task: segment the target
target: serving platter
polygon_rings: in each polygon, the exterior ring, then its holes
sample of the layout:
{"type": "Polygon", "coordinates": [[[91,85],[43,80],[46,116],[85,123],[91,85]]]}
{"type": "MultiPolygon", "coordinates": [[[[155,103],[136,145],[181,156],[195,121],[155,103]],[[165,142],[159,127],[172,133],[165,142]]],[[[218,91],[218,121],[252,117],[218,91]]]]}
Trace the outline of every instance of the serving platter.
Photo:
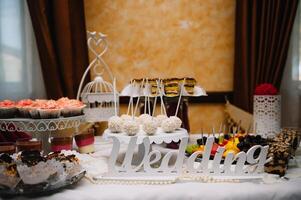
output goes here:
{"type": "Polygon", "coordinates": [[[51,194],[55,193],[65,188],[74,186],[85,176],[86,172],[87,171],[83,171],[68,179],[60,181],[55,182],[53,181],[42,183],[34,185],[27,185],[25,184],[21,181],[15,188],[11,189],[5,186],[0,185],[0,196],[4,197],[23,196],[33,197],[50,195],[51,194]]]}

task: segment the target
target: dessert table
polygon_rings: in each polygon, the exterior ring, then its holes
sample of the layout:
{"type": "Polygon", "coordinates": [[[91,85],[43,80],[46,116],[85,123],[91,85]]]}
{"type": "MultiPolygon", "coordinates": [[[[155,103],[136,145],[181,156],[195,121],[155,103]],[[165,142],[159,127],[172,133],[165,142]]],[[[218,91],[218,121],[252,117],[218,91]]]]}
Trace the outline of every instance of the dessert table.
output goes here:
{"type": "MultiPolygon", "coordinates": [[[[35,199],[55,200],[56,199],[71,199],[75,200],[80,199],[99,199],[113,200],[126,199],[148,200],[159,199],[169,199],[173,200],[182,199],[262,199],[301,199],[301,191],[300,187],[301,183],[301,166],[301,154],[301,150],[299,149],[296,154],[296,160],[291,162],[291,166],[286,175],[287,179],[281,179],[274,183],[253,183],[249,182],[237,183],[209,183],[187,182],[164,185],[135,185],[113,184],[106,184],[102,183],[94,184],[88,178],[84,178],[79,184],[74,187],[62,190],[58,193],[52,194],[36,198],[35,199]]],[[[78,155],[81,160],[82,164],[87,171],[88,176],[92,176],[107,171],[107,161],[111,151],[112,143],[109,141],[105,141],[100,137],[96,137],[95,148],[96,146],[96,153],[89,155],[78,155]]],[[[24,197],[17,197],[13,199],[28,199],[24,197]]],[[[126,151],[126,146],[122,146],[122,151],[126,151]]],[[[197,136],[192,136],[192,140],[197,136]]]]}

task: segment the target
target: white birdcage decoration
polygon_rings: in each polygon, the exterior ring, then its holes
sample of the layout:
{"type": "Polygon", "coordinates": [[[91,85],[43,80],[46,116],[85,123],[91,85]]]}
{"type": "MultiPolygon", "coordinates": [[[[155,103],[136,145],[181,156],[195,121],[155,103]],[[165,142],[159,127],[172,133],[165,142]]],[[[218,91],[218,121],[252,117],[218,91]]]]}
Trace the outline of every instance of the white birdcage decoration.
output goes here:
{"type": "Polygon", "coordinates": [[[88,46],[93,55],[95,55],[95,58],[90,64],[83,75],[79,88],[77,95],[77,99],[81,98],[81,100],[86,106],[84,110],[86,121],[91,122],[107,121],[112,116],[118,115],[119,109],[119,95],[116,89],[116,81],[109,67],[102,58],[102,55],[107,51],[108,47],[105,34],[93,32],[88,32],[88,46]],[[90,69],[93,69],[95,76],[94,80],[85,85],[81,93],[81,91],[84,80],[90,69]],[[111,79],[112,83],[104,80],[102,75],[106,71],[111,79]],[[97,52],[99,48],[103,48],[101,52],[97,52]],[[103,68],[101,72],[97,71],[101,69],[100,67],[103,68]]]}

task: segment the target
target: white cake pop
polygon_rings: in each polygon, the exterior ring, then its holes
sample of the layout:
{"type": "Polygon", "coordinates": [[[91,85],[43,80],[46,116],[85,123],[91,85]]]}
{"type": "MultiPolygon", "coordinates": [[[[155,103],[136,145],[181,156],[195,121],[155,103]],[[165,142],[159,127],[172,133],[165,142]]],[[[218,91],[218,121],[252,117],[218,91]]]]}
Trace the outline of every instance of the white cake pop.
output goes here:
{"type": "Polygon", "coordinates": [[[161,127],[163,121],[168,118],[166,115],[157,115],[156,118],[157,122],[159,127],[161,127]]]}
{"type": "Polygon", "coordinates": [[[172,119],[168,118],[164,120],[163,121],[161,125],[162,128],[164,132],[169,133],[174,131],[175,130],[175,126],[176,126],[174,121],[172,119]]]}
{"type": "Polygon", "coordinates": [[[142,124],[147,120],[153,118],[148,114],[143,114],[139,116],[138,119],[140,124],[142,124]]]}
{"type": "Polygon", "coordinates": [[[145,119],[144,123],[143,124],[143,128],[144,132],[148,135],[154,135],[156,133],[157,127],[157,121],[155,119],[149,118],[151,119],[145,119]]]}
{"type": "Polygon", "coordinates": [[[124,122],[123,125],[123,129],[129,136],[133,136],[137,134],[139,131],[139,124],[134,120],[128,120],[124,122]]]}
{"type": "Polygon", "coordinates": [[[118,116],[115,116],[111,117],[108,121],[108,127],[110,131],[114,133],[118,133],[122,131],[123,120],[119,117],[118,116]]]}
{"type": "Polygon", "coordinates": [[[175,129],[177,129],[181,128],[182,122],[182,120],[176,116],[171,116],[170,118],[175,124],[175,129]]]}
{"type": "Polygon", "coordinates": [[[133,119],[132,118],[130,115],[124,114],[123,115],[122,114],[120,118],[125,121],[133,119]]]}

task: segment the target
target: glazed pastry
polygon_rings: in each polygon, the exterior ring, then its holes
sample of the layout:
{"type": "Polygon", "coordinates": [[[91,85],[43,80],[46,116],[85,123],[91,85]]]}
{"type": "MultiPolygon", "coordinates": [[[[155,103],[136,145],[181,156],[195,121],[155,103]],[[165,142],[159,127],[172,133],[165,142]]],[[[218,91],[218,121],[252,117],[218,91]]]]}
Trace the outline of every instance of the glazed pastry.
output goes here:
{"type": "Polygon", "coordinates": [[[139,131],[139,124],[134,120],[129,120],[125,122],[123,126],[124,131],[128,134],[126,135],[132,136],[136,135],[139,131]]]}
{"type": "MultiPolygon", "coordinates": [[[[123,128],[124,121],[121,117],[115,116],[114,116],[110,118],[108,122],[108,126],[109,130],[113,133],[118,133],[122,131],[122,126],[123,128]]],[[[128,119],[127,121],[129,121],[128,119]]]]}
{"type": "Polygon", "coordinates": [[[174,122],[175,126],[175,129],[177,129],[181,128],[182,122],[183,121],[179,118],[175,116],[171,116],[170,119],[174,122]]]}
{"type": "Polygon", "coordinates": [[[176,127],[175,123],[172,119],[168,118],[164,120],[163,121],[161,126],[164,132],[169,133],[174,132],[174,131],[176,127]]]}

